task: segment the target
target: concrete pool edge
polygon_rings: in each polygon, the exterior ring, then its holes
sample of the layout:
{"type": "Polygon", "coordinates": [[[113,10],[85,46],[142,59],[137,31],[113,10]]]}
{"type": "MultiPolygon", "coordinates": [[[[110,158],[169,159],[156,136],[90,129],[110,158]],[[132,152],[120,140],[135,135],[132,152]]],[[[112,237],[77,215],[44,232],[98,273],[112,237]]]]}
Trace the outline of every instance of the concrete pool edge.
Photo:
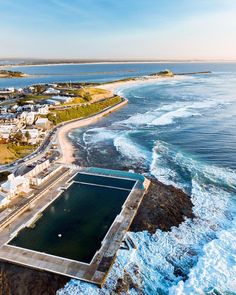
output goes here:
{"type": "MultiPolygon", "coordinates": [[[[95,254],[89,264],[86,263],[52,255],[22,248],[10,245],[6,245],[6,241],[0,249],[0,259],[10,261],[10,262],[38,269],[56,273],[62,275],[82,280],[102,286],[116,257],[116,254],[131,224],[144,195],[150,183],[145,177],[144,189],[137,189],[136,187],[137,181],[127,197],[122,207],[121,212],[117,215],[102,241],[100,249],[95,254]]],[[[70,174],[66,182],[69,186],[71,181],[76,174],[82,170],[74,171],[74,173],[70,174]]],[[[57,189],[62,186],[60,183],[56,183],[53,192],[60,195],[63,190],[59,192],[57,189]]],[[[20,227],[15,227],[13,233],[20,227]]],[[[31,215],[28,221],[32,220],[32,216],[31,215]]],[[[40,209],[35,213],[39,213],[40,209]]]]}

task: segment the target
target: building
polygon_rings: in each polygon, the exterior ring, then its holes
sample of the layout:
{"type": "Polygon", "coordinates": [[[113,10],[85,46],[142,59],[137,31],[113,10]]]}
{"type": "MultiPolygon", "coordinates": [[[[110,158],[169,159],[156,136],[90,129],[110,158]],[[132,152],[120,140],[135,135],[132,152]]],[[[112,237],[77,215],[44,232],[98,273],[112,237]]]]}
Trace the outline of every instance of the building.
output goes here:
{"type": "Polygon", "coordinates": [[[50,99],[48,99],[44,101],[46,104],[54,106],[59,105],[61,104],[59,103],[61,102],[50,99]]]}
{"type": "Polygon", "coordinates": [[[16,119],[16,115],[13,113],[6,113],[4,114],[0,114],[0,122],[3,123],[13,123],[19,121],[16,119]]]}
{"type": "Polygon", "coordinates": [[[35,108],[36,113],[40,115],[47,115],[49,113],[49,109],[48,105],[41,105],[43,106],[39,105],[36,105],[35,108]]]}
{"type": "Polygon", "coordinates": [[[49,160],[47,160],[42,163],[38,164],[38,163],[33,164],[25,167],[23,174],[17,175],[11,174],[8,176],[8,180],[1,184],[0,189],[0,208],[7,205],[12,199],[20,195],[30,193],[33,187],[37,187],[38,186],[52,177],[55,173],[59,172],[62,166],[51,166],[49,160]]]}
{"type": "Polygon", "coordinates": [[[0,191],[0,195],[1,197],[7,199],[5,200],[9,200],[18,195],[23,193],[24,194],[30,192],[29,181],[28,179],[23,176],[15,176],[14,174],[10,174],[8,177],[8,180],[2,184],[1,183],[0,191]]]}
{"type": "Polygon", "coordinates": [[[34,164],[30,166],[28,166],[28,168],[24,175],[24,177],[28,179],[31,186],[38,186],[47,180],[57,172],[61,169],[61,166],[56,166],[58,167],[52,166],[51,167],[49,160],[47,160],[42,163],[38,164],[34,164]]]}
{"type": "Polygon", "coordinates": [[[68,96],[61,96],[57,95],[59,96],[52,96],[51,100],[52,99],[58,101],[61,103],[67,103],[72,101],[74,99],[72,97],[68,96]]]}
{"type": "Polygon", "coordinates": [[[55,89],[51,87],[47,88],[44,92],[44,94],[55,95],[56,95],[60,93],[60,90],[55,89]]]}
{"type": "Polygon", "coordinates": [[[16,90],[12,87],[8,88],[0,89],[0,95],[2,95],[13,94],[15,91],[16,90]]]}
{"type": "Polygon", "coordinates": [[[35,126],[43,130],[46,130],[50,128],[50,121],[46,118],[38,118],[35,123],[35,126]]]}
{"type": "Polygon", "coordinates": [[[24,174],[24,178],[25,177],[29,179],[32,179],[30,178],[34,177],[45,169],[47,169],[48,168],[50,164],[49,160],[44,161],[43,163],[37,164],[36,163],[26,167],[27,169],[24,174]]]}
{"type": "Polygon", "coordinates": [[[35,113],[33,112],[27,112],[25,119],[26,124],[29,125],[33,125],[33,124],[35,120],[35,113]]]}
{"type": "Polygon", "coordinates": [[[40,172],[34,176],[30,178],[30,184],[33,186],[38,186],[49,179],[51,177],[61,169],[61,166],[56,167],[52,166],[48,166],[48,167],[40,172]]]}
{"type": "Polygon", "coordinates": [[[8,140],[10,137],[11,133],[13,133],[17,131],[17,126],[14,124],[1,124],[0,127],[0,138],[6,140],[8,140]]]}
{"type": "Polygon", "coordinates": [[[21,130],[21,131],[24,137],[26,137],[26,135],[27,131],[29,135],[29,139],[27,139],[28,143],[33,144],[33,145],[38,143],[39,139],[39,130],[35,128],[28,128],[21,130]]]}

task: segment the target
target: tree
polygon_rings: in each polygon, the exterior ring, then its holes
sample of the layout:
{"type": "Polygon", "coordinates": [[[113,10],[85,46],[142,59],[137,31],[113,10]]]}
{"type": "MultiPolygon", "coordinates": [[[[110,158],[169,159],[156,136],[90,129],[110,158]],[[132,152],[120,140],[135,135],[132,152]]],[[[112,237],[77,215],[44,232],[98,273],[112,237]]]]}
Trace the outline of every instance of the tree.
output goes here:
{"type": "Polygon", "coordinates": [[[14,134],[14,137],[13,137],[16,142],[21,142],[23,138],[22,132],[20,130],[18,131],[14,134]]]}
{"type": "Polygon", "coordinates": [[[92,99],[92,97],[90,93],[86,92],[83,96],[83,99],[86,101],[91,101],[92,99]]]}
{"type": "Polygon", "coordinates": [[[27,130],[25,134],[26,140],[27,138],[27,144],[31,138],[31,136],[28,130],[27,130]]]}

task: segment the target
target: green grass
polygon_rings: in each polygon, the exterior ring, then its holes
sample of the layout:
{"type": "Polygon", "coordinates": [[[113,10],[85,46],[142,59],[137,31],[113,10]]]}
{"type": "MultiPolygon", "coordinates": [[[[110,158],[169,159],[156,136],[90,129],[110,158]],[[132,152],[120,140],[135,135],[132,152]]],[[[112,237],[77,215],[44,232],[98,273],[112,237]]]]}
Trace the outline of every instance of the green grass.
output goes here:
{"type": "Polygon", "coordinates": [[[26,104],[28,100],[29,101],[38,101],[49,98],[48,96],[42,95],[29,95],[23,98],[21,98],[17,101],[21,104],[26,104]]]}
{"type": "Polygon", "coordinates": [[[37,146],[33,145],[18,145],[10,143],[8,145],[8,149],[13,153],[14,153],[16,158],[21,158],[26,156],[31,153],[35,150],[37,146]]]}
{"type": "Polygon", "coordinates": [[[19,146],[13,143],[9,143],[7,144],[0,144],[0,165],[10,163],[31,153],[36,149],[36,146],[32,145],[19,145],[19,146]]]}
{"type": "Polygon", "coordinates": [[[86,105],[80,106],[71,107],[71,108],[63,110],[56,110],[52,112],[48,115],[48,119],[53,122],[54,125],[56,125],[63,122],[71,120],[90,116],[95,114],[101,111],[110,106],[112,106],[122,101],[121,97],[117,96],[114,97],[110,98],[109,98],[102,101],[86,105]]]}

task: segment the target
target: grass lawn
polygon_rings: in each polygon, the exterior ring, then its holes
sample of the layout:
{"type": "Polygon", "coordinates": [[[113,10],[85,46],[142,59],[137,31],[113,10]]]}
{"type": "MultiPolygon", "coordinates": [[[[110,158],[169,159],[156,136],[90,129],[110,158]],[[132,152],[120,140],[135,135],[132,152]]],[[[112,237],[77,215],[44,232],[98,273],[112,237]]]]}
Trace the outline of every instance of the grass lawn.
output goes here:
{"type": "Polygon", "coordinates": [[[28,100],[29,101],[36,101],[36,102],[41,100],[50,98],[50,97],[43,95],[28,95],[27,97],[21,98],[18,100],[21,104],[26,104],[28,100]]]}
{"type": "Polygon", "coordinates": [[[54,125],[67,121],[79,118],[87,117],[91,115],[95,114],[101,111],[110,106],[112,106],[122,101],[121,97],[117,96],[114,97],[110,98],[109,98],[102,101],[81,106],[76,106],[63,110],[55,110],[52,112],[47,116],[49,120],[53,122],[54,125]]]}
{"type": "Polygon", "coordinates": [[[0,144],[0,164],[6,164],[11,162],[17,159],[15,153],[13,152],[9,149],[7,144],[0,144]]]}
{"type": "Polygon", "coordinates": [[[14,144],[10,143],[8,144],[0,144],[0,164],[7,164],[12,162],[29,154],[34,151],[36,147],[32,145],[18,146],[14,144]]]}
{"type": "Polygon", "coordinates": [[[69,90],[67,91],[69,94],[73,94],[78,97],[82,97],[83,98],[85,94],[90,94],[91,96],[100,94],[104,94],[105,95],[109,93],[109,91],[104,89],[97,88],[91,87],[84,87],[86,88],[76,89],[69,90]]]}

